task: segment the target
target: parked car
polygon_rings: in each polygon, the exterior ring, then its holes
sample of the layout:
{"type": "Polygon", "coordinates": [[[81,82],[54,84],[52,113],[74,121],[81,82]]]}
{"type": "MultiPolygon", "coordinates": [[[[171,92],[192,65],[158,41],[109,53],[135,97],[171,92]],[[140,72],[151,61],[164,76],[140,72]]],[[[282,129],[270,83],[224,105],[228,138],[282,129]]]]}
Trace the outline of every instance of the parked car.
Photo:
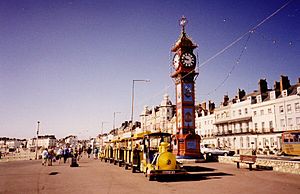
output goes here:
{"type": "Polygon", "coordinates": [[[212,156],[210,155],[221,156],[219,155],[226,156],[230,156],[234,155],[234,151],[224,150],[226,149],[218,148],[214,147],[213,145],[205,144],[205,145],[200,147],[201,152],[202,154],[212,156]]]}

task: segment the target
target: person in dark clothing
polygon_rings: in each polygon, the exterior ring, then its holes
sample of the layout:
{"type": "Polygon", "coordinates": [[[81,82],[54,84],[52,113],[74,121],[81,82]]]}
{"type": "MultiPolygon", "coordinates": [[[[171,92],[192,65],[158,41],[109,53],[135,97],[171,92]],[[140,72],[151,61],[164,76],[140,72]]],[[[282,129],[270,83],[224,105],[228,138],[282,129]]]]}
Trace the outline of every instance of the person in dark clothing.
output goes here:
{"type": "Polygon", "coordinates": [[[64,148],[63,153],[64,162],[65,164],[69,156],[69,152],[68,148],[64,148]]]}
{"type": "Polygon", "coordinates": [[[92,148],[90,146],[87,150],[88,158],[90,158],[90,154],[92,153],[92,148]]]}

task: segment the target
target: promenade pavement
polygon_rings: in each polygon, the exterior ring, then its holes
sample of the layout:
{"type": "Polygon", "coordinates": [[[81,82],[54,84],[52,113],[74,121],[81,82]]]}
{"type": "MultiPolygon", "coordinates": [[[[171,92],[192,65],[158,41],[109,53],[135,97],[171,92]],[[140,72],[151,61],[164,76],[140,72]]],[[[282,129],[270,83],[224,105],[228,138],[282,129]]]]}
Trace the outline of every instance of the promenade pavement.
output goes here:
{"type": "Polygon", "coordinates": [[[230,164],[210,163],[187,164],[186,168],[190,174],[184,177],[178,177],[174,179],[164,179],[157,181],[149,182],[142,173],[138,173],[132,174],[130,170],[126,170],[122,167],[92,159],[85,158],[79,161],[80,168],[71,168],[68,163],[63,164],[54,163],[53,166],[42,166],[40,161],[17,161],[0,163],[0,193],[31,193],[29,194],[42,193],[56,194],[81,193],[118,194],[122,193],[139,194],[158,194],[181,193],[190,194],[199,193],[203,194],[207,193],[212,194],[233,194],[237,193],[241,194],[266,193],[278,194],[291,193],[300,193],[300,176],[294,174],[280,173],[272,171],[255,170],[251,171],[245,168],[237,169],[235,165],[230,164]]]}

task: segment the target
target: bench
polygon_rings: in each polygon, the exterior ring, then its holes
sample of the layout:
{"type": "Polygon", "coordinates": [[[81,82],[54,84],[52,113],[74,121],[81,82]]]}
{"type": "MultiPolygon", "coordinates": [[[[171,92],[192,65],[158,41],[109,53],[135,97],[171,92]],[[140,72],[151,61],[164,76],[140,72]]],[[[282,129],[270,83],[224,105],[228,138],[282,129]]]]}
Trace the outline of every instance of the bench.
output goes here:
{"type": "Polygon", "coordinates": [[[239,160],[236,160],[233,162],[237,163],[237,168],[240,168],[240,163],[244,163],[249,165],[249,170],[252,170],[252,165],[255,164],[257,156],[253,155],[240,155],[240,156],[239,160]]]}

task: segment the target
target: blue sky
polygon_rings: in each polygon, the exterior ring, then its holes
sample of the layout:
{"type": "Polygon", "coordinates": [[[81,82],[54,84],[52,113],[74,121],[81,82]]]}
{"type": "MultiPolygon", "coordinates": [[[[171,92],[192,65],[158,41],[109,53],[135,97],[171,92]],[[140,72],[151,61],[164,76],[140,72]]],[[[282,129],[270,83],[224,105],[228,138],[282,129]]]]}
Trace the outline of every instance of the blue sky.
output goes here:
{"type": "MultiPolygon", "coordinates": [[[[145,105],[151,106],[160,104],[164,93],[168,93],[173,103],[175,88],[170,76],[171,48],[178,38],[180,33],[179,20],[183,14],[188,18],[187,33],[199,46],[195,51],[200,65],[255,26],[287,2],[283,0],[247,1],[230,0],[194,1],[181,1],[177,0],[155,1],[132,0],[108,1],[13,1],[0,1],[0,136],[27,138],[36,135],[37,120],[41,122],[40,128],[41,134],[54,134],[58,137],[74,134],[80,137],[92,137],[101,132],[101,124],[104,120],[104,132],[113,127],[113,112],[122,112],[116,115],[116,127],[126,120],[130,120],[131,108],[131,88],[133,79],[151,79],[150,83],[136,82],[135,95],[136,99],[134,116],[135,120],[145,105]]],[[[278,80],[281,74],[288,75],[293,85],[299,76],[300,42],[300,0],[294,0],[274,16],[264,23],[251,34],[248,41],[246,36],[235,44],[199,69],[199,76],[196,82],[196,98],[198,102],[212,100],[218,105],[224,94],[234,97],[238,88],[245,89],[247,93],[257,89],[257,83],[260,78],[266,78],[271,89],[275,80],[278,80]],[[222,83],[229,73],[228,79],[222,83]]]]}

